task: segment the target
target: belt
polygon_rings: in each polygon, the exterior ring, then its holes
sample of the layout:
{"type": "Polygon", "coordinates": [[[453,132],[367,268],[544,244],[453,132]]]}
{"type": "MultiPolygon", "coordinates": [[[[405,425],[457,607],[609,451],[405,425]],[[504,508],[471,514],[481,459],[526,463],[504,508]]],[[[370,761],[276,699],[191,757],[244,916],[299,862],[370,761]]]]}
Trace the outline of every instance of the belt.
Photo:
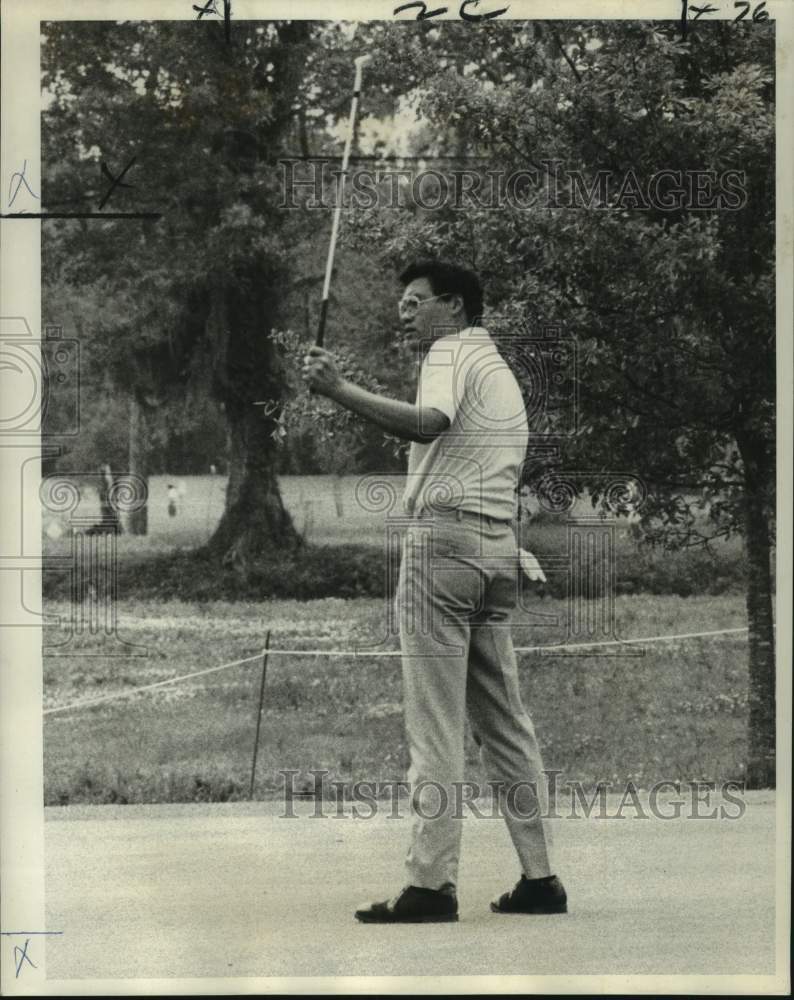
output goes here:
{"type": "Polygon", "coordinates": [[[456,520],[460,522],[465,518],[472,518],[478,521],[487,523],[491,527],[511,525],[514,519],[499,519],[472,511],[465,510],[458,508],[439,509],[432,511],[422,508],[416,513],[416,518],[431,517],[438,515],[449,516],[454,516],[456,520]]]}

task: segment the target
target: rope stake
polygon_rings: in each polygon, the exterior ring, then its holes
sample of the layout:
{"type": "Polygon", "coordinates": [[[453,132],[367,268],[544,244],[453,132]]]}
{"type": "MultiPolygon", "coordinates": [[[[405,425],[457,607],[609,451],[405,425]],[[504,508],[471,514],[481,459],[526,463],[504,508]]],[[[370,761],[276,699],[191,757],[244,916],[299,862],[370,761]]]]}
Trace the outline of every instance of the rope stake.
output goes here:
{"type": "Polygon", "coordinates": [[[264,649],[262,655],[262,667],[259,699],[256,720],[256,725],[249,794],[249,800],[253,800],[254,787],[260,734],[262,713],[264,698],[267,664],[271,632],[269,628],[266,633],[264,649]]]}

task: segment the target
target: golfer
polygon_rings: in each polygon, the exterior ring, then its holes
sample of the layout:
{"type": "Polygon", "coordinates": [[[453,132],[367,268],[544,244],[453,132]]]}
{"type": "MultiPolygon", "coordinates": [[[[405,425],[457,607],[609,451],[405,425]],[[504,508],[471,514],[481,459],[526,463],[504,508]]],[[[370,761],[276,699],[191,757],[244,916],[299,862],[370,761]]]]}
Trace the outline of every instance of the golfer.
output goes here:
{"type": "Polygon", "coordinates": [[[481,322],[483,291],[476,274],[450,263],[429,261],[412,264],[400,275],[404,293],[398,307],[404,335],[423,357],[415,405],[366,391],[342,377],[331,354],[317,346],[306,356],[303,375],[310,387],[396,436],[411,441],[404,505],[411,522],[405,534],[396,600],[402,656],[405,723],[410,756],[409,782],[413,815],[412,837],[406,861],[406,886],[394,899],[363,906],[354,913],[359,921],[384,923],[458,920],[457,885],[461,835],[465,719],[467,713],[488,780],[496,793],[523,871],[517,884],[490,904],[493,912],[541,914],[566,912],[567,894],[552,868],[544,817],[547,801],[545,777],[533,725],[521,702],[516,660],[510,632],[510,617],[516,602],[518,556],[513,524],[515,491],[528,440],[526,413],[519,385],[481,322]]]}

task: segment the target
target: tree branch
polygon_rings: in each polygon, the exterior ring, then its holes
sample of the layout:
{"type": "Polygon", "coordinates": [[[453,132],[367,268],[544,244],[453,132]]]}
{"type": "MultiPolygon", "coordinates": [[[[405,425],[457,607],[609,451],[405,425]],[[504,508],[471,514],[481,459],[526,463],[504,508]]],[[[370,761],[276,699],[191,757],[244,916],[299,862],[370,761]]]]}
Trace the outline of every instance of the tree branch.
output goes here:
{"type": "Polygon", "coordinates": [[[568,55],[564,48],[558,32],[556,30],[552,30],[552,36],[558,47],[561,54],[571,69],[578,83],[581,83],[581,75],[573,62],[568,55]]]}

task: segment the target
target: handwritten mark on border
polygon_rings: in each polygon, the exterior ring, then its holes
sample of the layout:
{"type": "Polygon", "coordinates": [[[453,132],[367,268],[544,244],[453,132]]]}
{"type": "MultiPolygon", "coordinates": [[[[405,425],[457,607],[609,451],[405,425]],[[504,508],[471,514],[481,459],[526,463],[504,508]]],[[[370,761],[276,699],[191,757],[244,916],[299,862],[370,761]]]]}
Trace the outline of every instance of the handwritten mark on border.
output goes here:
{"type": "Polygon", "coordinates": [[[15,967],[15,978],[19,978],[24,964],[26,961],[32,968],[37,969],[38,967],[27,953],[30,942],[32,936],[58,936],[63,934],[63,931],[2,931],[0,934],[4,937],[24,937],[25,941],[24,946],[14,945],[13,952],[15,967]]]}
{"type": "MultiPolygon", "coordinates": [[[[686,0],[681,0],[681,12],[680,23],[682,40],[686,40],[689,20],[696,21],[705,15],[719,13],[720,8],[712,5],[706,0],[703,6],[699,6],[686,0]],[[689,17],[690,12],[695,16],[689,17]]],[[[762,0],[756,3],[751,15],[753,23],[761,23],[770,19],[769,12],[765,9],[767,0],[762,0]]],[[[734,22],[744,20],[752,7],[750,0],[734,0],[732,8],[740,10],[739,14],[734,18],[734,22]]]]}
{"type": "MultiPolygon", "coordinates": [[[[421,21],[442,15],[448,11],[449,7],[440,7],[433,10],[427,10],[427,4],[421,0],[413,0],[413,2],[404,3],[393,9],[393,16],[408,10],[419,8],[415,19],[421,21]]],[[[471,6],[478,7],[480,0],[462,0],[459,10],[459,15],[462,20],[470,22],[480,22],[492,19],[500,16],[509,10],[509,5],[501,9],[481,14],[468,13],[467,8],[471,6]]]]}
{"type": "Polygon", "coordinates": [[[13,173],[9,187],[9,208],[12,207],[22,185],[24,184],[29,194],[38,201],[40,197],[34,193],[29,184],[25,176],[27,164],[26,158],[23,162],[22,170],[13,173]],[[18,177],[17,185],[12,194],[11,189],[14,183],[18,177]]]}
{"type": "MultiPolygon", "coordinates": [[[[192,6],[193,10],[197,12],[197,20],[201,20],[205,14],[213,14],[219,18],[221,15],[216,6],[216,0],[206,0],[203,7],[194,3],[192,6]]],[[[223,15],[225,35],[227,44],[231,41],[231,0],[224,0],[224,11],[223,15]]]]}

